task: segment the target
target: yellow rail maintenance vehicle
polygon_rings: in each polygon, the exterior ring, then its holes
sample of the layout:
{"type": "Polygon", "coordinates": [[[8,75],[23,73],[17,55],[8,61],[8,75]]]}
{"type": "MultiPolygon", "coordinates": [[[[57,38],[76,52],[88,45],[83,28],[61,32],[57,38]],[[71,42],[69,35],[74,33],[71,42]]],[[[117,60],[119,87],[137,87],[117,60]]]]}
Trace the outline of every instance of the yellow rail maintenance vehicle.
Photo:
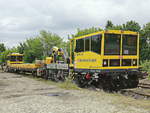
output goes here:
{"type": "Polygon", "coordinates": [[[24,63],[23,60],[23,54],[16,53],[12,53],[8,55],[7,58],[7,64],[6,71],[9,72],[19,72],[17,73],[21,72],[26,73],[24,72],[29,72],[33,74],[34,75],[36,75],[37,71],[38,68],[42,66],[41,63],[37,63],[33,64],[29,63],[24,63]]]}
{"type": "Polygon", "coordinates": [[[22,64],[23,62],[23,54],[16,53],[12,53],[8,55],[7,58],[7,64],[10,64],[8,65],[13,64],[22,64]]]}
{"type": "Polygon", "coordinates": [[[116,88],[135,87],[138,85],[139,65],[139,33],[130,31],[112,30],[104,30],[106,31],[102,31],[78,37],[76,37],[70,40],[70,62],[71,62],[70,66],[73,66],[75,74],[74,73],[74,78],[77,83],[82,87],[86,85],[91,85],[91,84],[105,88],[111,88],[115,89],[116,88]]]}

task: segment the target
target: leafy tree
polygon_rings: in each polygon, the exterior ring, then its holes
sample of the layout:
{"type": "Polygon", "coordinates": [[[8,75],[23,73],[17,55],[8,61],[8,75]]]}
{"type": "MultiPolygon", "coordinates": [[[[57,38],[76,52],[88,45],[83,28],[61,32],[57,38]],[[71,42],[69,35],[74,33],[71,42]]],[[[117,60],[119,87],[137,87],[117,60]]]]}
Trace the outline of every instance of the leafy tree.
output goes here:
{"type": "Polygon", "coordinates": [[[123,30],[123,29],[122,25],[115,25],[111,28],[109,29],[118,30],[123,30]]]}
{"type": "Polygon", "coordinates": [[[149,46],[150,40],[150,23],[148,23],[145,25],[144,26],[140,33],[140,38],[141,36],[140,41],[140,56],[141,60],[150,60],[150,44],[149,46]]]}
{"type": "Polygon", "coordinates": [[[21,43],[20,42],[18,47],[17,45],[17,49],[20,54],[24,54],[25,49],[27,46],[25,42],[21,43]]]}
{"type": "Polygon", "coordinates": [[[63,46],[69,57],[70,55],[70,41],[68,41],[64,43],[64,46],[63,46]]]}
{"type": "Polygon", "coordinates": [[[51,50],[52,47],[55,46],[59,47],[59,48],[63,47],[63,45],[64,43],[62,38],[56,34],[53,34],[49,32],[47,32],[43,30],[43,31],[40,32],[40,34],[39,38],[42,44],[43,50],[43,54],[44,56],[48,56],[50,54],[51,50]]]}
{"type": "Polygon", "coordinates": [[[35,37],[37,38],[31,38],[27,40],[26,39],[26,44],[24,45],[26,45],[24,49],[24,58],[25,62],[27,62],[31,63],[35,61],[37,59],[42,59],[43,51],[42,43],[41,42],[39,38],[40,37],[35,37]]]}
{"type": "Polygon", "coordinates": [[[121,25],[123,26],[123,30],[128,30],[138,32],[140,32],[141,28],[139,24],[139,23],[136,22],[132,20],[131,21],[127,21],[126,24],[121,25]]]}
{"type": "Polygon", "coordinates": [[[8,49],[2,52],[0,56],[0,62],[2,63],[6,62],[7,58],[7,55],[11,53],[17,52],[17,50],[14,46],[14,48],[8,49]]]}
{"type": "Polygon", "coordinates": [[[140,32],[141,28],[139,24],[139,23],[136,22],[132,20],[131,21],[127,21],[125,24],[119,25],[115,25],[111,22],[113,21],[108,20],[105,27],[106,30],[128,30],[133,31],[140,32]]]}
{"type": "Polygon", "coordinates": [[[103,30],[101,28],[97,28],[93,27],[91,28],[83,29],[79,29],[78,27],[77,32],[76,34],[72,34],[72,37],[77,37],[85,35],[96,32],[101,31],[103,30]]]}
{"type": "Polygon", "coordinates": [[[112,29],[114,25],[113,25],[112,21],[108,20],[106,23],[105,29],[107,30],[112,29]]]}
{"type": "Polygon", "coordinates": [[[4,52],[6,49],[5,45],[2,43],[0,43],[0,52],[4,52]]]}
{"type": "Polygon", "coordinates": [[[40,35],[36,37],[32,38],[30,38],[24,42],[19,44],[19,46],[17,48],[18,52],[24,54],[24,58],[25,62],[27,62],[31,63],[35,61],[35,59],[42,59],[49,55],[52,47],[55,46],[60,47],[58,48],[66,47],[67,45],[67,43],[63,41],[63,39],[59,36],[57,34],[53,34],[49,32],[42,30],[41,32],[40,30],[40,35]]]}

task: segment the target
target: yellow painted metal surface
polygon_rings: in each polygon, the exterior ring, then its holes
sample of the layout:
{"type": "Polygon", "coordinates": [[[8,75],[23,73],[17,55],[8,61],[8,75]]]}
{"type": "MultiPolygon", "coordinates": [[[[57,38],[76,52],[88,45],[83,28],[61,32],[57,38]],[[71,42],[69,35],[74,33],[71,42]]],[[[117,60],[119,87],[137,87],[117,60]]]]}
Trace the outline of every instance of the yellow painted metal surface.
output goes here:
{"type": "MultiPolygon", "coordinates": [[[[7,64],[22,64],[23,62],[24,61],[20,61],[16,60],[18,61],[13,61],[7,60],[7,64]]],[[[20,56],[23,57],[23,54],[17,53],[12,53],[6,56],[8,57],[13,56],[18,56],[16,57],[20,56]]]]}
{"type": "Polygon", "coordinates": [[[52,60],[52,57],[46,57],[45,62],[45,64],[51,64],[52,60]]]}
{"type": "Polygon", "coordinates": [[[7,64],[22,64],[24,62],[22,61],[7,61],[7,64]]]}
{"type": "Polygon", "coordinates": [[[74,67],[77,68],[92,69],[100,69],[98,68],[102,67],[102,56],[99,55],[93,52],[82,52],[80,53],[76,53],[75,56],[75,60],[74,67]]]}
{"type": "Polygon", "coordinates": [[[9,64],[9,67],[19,69],[35,69],[39,67],[41,67],[41,65],[39,64],[9,64]]]}
{"type": "Polygon", "coordinates": [[[106,31],[102,31],[93,33],[86,35],[78,37],[73,38],[75,39],[75,40],[87,37],[100,34],[108,33],[121,34],[127,34],[138,35],[138,33],[137,32],[129,31],[115,30],[104,30],[106,31]]]}
{"type": "MultiPolygon", "coordinates": [[[[38,63],[32,64],[25,63],[22,61],[12,61],[8,60],[7,63],[7,64],[10,68],[21,69],[35,69],[42,66],[42,64],[36,64],[38,63]]],[[[12,53],[7,56],[23,56],[23,54],[16,53],[12,53]]]]}

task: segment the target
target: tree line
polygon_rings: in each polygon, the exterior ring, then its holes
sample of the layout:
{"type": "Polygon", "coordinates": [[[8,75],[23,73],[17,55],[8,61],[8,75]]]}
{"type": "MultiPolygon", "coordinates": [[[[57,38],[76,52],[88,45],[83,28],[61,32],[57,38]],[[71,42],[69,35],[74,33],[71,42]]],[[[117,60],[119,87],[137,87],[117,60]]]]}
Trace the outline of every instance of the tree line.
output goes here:
{"type": "MultiPolygon", "coordinates": [[[[56,34],[43,30],[41,31],[40,31],[39,35],[35,37],[29,38],[25,41],[21,43],[16,47],[10,48],[6,48],[4,44],[2,43],[0,43],[0,62],[6,62],[6,56],[10,53],[14,52],[18,52],[22,54],[24,54],[24,61],[30,63],[34,62],[36,58],[37,59],[42,59],[46,57],[47,56],[49,56],[51,48],[54,46],[56,46],[60,48],[65,48],[63,49],[69,50],[69,41],[67,42],[63,40],[63,38],[56,34]]],[[[135,31],[140,33],[140,59],[141,61],[146,60],[150,60],[150,48],[149,44],[150,40],[150,23],[145,24],[144,26],[139,26],[141,25],[137,22],[132,20],[130,21],[128,21],[124,24],[119,25],[115,25],[111,22],[113,21],[108,20],[104,28],[98,27],[99,28],[93,27],[85,29],[80,29],[78,28],[75,34],[72,34],[67,37],[75,37],[85,35],[91,33],[92,33],[103,30],[112,30],[110,29],[117,30],[128,30],[135,31]]]]}
{"type": "Polygon", "coordinates": [[[16,47],[14,47],[10,49],[11,48],[7,48],[1,43],[0,45],[0,61],[1,63],[6,62],[7,55],[10,53],[14,53],[18,52],[19,53],[24,54],[24,61],[30,63],[34,62],[36,59],[41,60],[45,57],[48,56],[49,56],[51,48],[54,46],[56,46],[60,48],[65,48],[65,47],[67,44],[67,42],[63,41],[63,37],[62,39],[59,35],[49,32],[43,30],[42,32],[41,30],[39,36],[33,37],[34,38],[29,38],[25,41],[21,43],[16,47]],[[3,47],[1,48],[1,45],[3,47]],[[6,49],[1,49],[3,48],[4,48],[6,49]]]}

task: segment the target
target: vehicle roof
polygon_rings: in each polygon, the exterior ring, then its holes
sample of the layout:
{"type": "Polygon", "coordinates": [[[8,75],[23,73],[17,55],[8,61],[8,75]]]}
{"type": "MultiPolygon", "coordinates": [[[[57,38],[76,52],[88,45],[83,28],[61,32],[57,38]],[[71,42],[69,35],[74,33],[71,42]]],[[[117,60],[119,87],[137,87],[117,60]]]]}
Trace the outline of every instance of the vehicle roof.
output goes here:
{"type": "Polygon", "coordinates": [[[75,40],[79,39],[92,36],[95,35],[106,33],[119,34],[125,34],[138,35],[138,32],[129,31],[117,30],[102,30],[104,31],[100,31],[98,32],[92,33],[85,35],[73,38],[70,40],[75,39],[75,40]]]}

